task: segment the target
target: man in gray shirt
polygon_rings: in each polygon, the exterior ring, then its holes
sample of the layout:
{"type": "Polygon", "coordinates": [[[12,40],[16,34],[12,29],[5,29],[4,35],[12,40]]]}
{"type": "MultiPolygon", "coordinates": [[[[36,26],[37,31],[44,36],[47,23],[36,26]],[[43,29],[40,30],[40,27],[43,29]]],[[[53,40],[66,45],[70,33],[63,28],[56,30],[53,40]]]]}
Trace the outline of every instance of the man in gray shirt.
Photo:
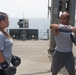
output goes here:
{"type": "Polygon", "coordinates": [[[72,51],[72,41],[70,37],[70,33],[73,32],[75,35],[76,33],[76,28],[70,25],[69,26],[70,14],[66,12],[65,12],[63,13],[62,14],[60,18],[61,23],[59,24],[54,24],[50,25],[50,28],[54,30],[55,39],[56,43],[55,51],[54,51],[52,59],[53,59],[51,68],[52,74],[53,75],[57,75],[57,74],[65,65],[66,70],[68,71],[69,75],[75,75],[75,70],[74,57],[72,51]]]}

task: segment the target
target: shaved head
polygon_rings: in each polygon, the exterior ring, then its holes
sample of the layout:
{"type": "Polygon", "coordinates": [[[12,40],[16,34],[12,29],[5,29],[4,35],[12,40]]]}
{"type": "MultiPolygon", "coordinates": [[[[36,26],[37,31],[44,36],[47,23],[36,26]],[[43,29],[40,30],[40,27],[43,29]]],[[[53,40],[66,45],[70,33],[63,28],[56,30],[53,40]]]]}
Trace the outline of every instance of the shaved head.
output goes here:
{"type": "Polygon", "coordinates": [[[63,12],[61,15],[61,16],[65,16],[66,18],[70,19],[70,14],[67,12],[63,12]]]}
{"type": "Polygon", "coordinates": [[[60,17],[60,20],[62,24],[67,25],[69,24],[70,18],[70,14],[67,12],[63,12],[60,17]]]}

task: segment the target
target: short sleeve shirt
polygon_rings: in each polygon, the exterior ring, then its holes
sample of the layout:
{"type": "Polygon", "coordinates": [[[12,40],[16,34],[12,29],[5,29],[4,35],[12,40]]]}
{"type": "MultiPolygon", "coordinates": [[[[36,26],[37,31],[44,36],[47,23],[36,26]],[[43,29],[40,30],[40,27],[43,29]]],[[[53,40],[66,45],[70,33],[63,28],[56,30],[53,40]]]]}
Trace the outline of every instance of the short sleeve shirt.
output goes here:
{"type": "MultiPolygon", "coordinates": [[[[6,61],[8,62],[9,65],[10,63],[10,62],[12,54],[12,50],[13,40],[4,35],[0,30],[0,50],[2,50],[4,56],[6,61]]],[[[0,68],[1,68],[1,67],[0,66],[0,68]]]]}

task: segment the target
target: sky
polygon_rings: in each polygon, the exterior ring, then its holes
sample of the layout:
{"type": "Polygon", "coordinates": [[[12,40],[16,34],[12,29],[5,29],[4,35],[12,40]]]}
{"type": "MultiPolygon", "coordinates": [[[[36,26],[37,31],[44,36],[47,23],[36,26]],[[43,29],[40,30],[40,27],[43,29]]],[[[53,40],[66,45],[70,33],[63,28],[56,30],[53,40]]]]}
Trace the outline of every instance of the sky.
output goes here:
{"type": "Polygon", "coordinates": [[[0,3],[0,11],[3,12],[7,13],[9,16],[9,17],[14,18],[24,18],[22,17],[27,18],[47,18],[48,8],[48,0],[1,0],[0,3]]]}

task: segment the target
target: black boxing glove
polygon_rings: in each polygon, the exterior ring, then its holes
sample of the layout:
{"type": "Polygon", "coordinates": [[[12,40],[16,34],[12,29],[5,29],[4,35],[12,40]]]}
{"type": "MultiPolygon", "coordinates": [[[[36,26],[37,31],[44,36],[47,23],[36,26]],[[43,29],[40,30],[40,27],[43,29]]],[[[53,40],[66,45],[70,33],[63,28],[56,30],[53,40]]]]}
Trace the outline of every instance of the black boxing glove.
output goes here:
{"type": "Polygon", "coordinates": [[[5,73],[5,75],[14,75],[16,72],[16,68],[12,66],[8,66],[10,65],[6,62],[8,61],[3,61],[5,62],[0,63],[2,68],[3,68],[3,69],[5,73]]]}
{"type": "Polygon", "coordinates": [[[4,62],[0,63],[0,64],[2,68],[2,69],[6,69],[9,65],[6,60],[4,62]]]}
{"type": "Polygon", "coordinates": [[[11,62],[14,67],[18,67],[21,63],[21,58],[17,56],[12,55],[12,57],[11,62]]]}
{"type": "Polygon", "coordinates": [[[9,66],[4,70],[5,74],[6,75],[15,75],[16,73],[16,68],[12,66],[9,66]]]}

